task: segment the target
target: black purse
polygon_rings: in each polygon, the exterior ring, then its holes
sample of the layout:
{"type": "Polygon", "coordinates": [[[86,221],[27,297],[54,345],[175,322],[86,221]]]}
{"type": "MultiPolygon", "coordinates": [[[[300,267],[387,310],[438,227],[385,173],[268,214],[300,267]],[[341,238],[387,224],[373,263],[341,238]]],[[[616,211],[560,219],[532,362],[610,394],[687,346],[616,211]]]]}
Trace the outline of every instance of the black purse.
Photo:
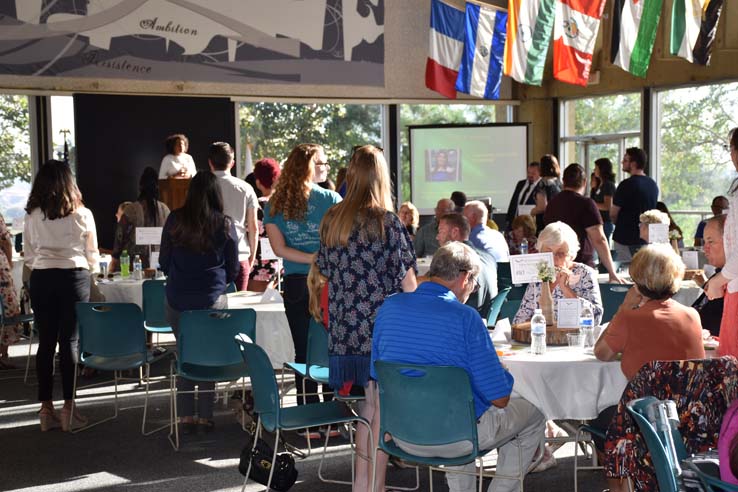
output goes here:
{"type": "Polygon", "coordinates": [[[263,485],[267,485],[271,468],[274,467],[270,488],[279,492],[287,492],[296,481],[298,475],[294,459],[290,453],[281,453],[277,455],[275,465],[271,462],[274,450],[267,442],[260,438],[256,441],[256,447],[253,446],[256,428],[256,424],[252,422],[248,431],[249,438],[241,453],[239,465],[239,472],[245,476],[251,462],[251,468],[249,474],[249,478],[263,485]]]}

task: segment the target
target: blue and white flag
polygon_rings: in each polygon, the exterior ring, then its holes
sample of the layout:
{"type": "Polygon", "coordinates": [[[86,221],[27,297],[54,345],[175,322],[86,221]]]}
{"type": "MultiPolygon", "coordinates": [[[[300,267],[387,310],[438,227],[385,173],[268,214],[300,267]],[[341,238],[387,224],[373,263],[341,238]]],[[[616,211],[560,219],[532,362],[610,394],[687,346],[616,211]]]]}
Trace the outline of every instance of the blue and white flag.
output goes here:
{"type": "Polygon", "coordinates": [[[487,99],[499,99],[503,60],[507,29],[507,11],[490,6],[482,6],[478,4],[466,3],[465,16],[465,45],[458,77],[456,83],[456,91],[487,99]]]}

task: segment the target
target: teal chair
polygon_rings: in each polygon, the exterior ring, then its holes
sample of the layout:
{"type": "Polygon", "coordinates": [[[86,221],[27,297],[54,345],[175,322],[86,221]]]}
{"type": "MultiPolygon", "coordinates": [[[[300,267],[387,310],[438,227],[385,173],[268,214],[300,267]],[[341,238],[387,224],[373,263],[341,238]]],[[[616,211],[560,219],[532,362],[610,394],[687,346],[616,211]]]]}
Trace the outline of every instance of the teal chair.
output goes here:
{"type": "Polygon", "coordinates": [[[602,324],[609,322],[613,317],[623,302],[627,293],[631,286],[627,285],[612,283],[604,283],[599,285],[603,304],[603,313],[601,323],[602,324]]]}
{"type": "Polygon", "coordinates": [[[522,300],[512,300],[508,297],[501,307],[500,311],[498,315],[498,319],[508,318],[511,323],[519,308],[521,304],[522,300]]]}
{"type": "Polygon", "coordinates": [[[172,333],[172,329],[166,317],[165,300],[166,295],[165,291],[166,287],[166,280],[147,280],[142,283],[144,324],[147,332],[157,335],[157,345],[158,343],[158,335],[172,333]]]}
{"type": "MultiPolygon", "coordinates": [[[[738,485],[722,481],[719,477],[707,473],[696,464],[688,460],[682,461],[682,466],[685,470],[684,476],[688,473],[696,479],[702,487],[705,492],[738,492],[738,485]]],[[[686,479],[682,480],[686,483],[686,479]]]]}
{"type": "Polygon", "coordinates": [[[580,470],[601,470],[605,467],[597,463],[597,454],[592,441],[592,436],[594,435],[604,440],[607,431],[587,424],[578,426],[575,436],[574,461],[574,492],[578,492],[578,474],[580,470]],[[586,446],[589,445],[592,447],[591,457],[592,465],[579,466],[579,458],[580,444],[586,459],[587,450],[586,446]]]}
{"type": "Polygon", "coordinates": [[[493,299],[491,304],[490,309],[486,322],[488,327],[494,327],[499,316],[503,305],[504,304],[511,289],[510,287],[506,287],[498,292],[498,293],[493,299]]]}
{"type": "MultiPolygon", "coordinates": [[[[143,380],[145,387],[144,409],[141,432],[144,436],[166,428],[166,425],[146,432],[146,422],[148,406],[150,365],[166,356],[166,354],[155,356],[148,351],[146,344],[146,333],[141,309],[134,303],[101,303],[79,302],[75,306],[79,332],[79,359],[76,365],[81,365],[102,371],[112,371],[115,388],[114,405],[114,415],[78,430],[83,430],[117,418],[118,414],[118,382],[129,378],[121,378],[121,371],[144,368],[143,380]]],[[[77,375],[79,371],[75,368],[73,395],[77,389],[77,375]]],[[[87,388],[109,384],[110,380],[85,386],[87,388]]],[[[70,416],[70,429],[73,416],[71,411],[70,416]]]]}
{"type": "Polygon", "coordinates": [[[226,290],[226,294],[229,294],[238,292],[238,290],[234,282],[230,282],[227,286],[226,290]]]}
{"type": "Polygon", "coordinates": [[[646,443],[656,475],[660,492],[679,492],[678,477],[679,463],[686,458],[687,454],[680,432],[669,422],[655,426],[650,422],[656,418],[652,415],[662,403],[652,395],[627,402],[626,408],[637,424],[646,443]]]}
{"type": "MultiPolygon", "coordinates": [[[[380,419],[379,449],[390,455],[410,462],[429,466],[429,476],[431,485],[433,467],[464,465],[475,461],[491,450],[480,450],[478,445],[477,422],[469,375],[460,367],[405,364],[376,360],[375,365],[381,410],[380,419]],[[429,457],[414,455],[405,451],[398,446],[394,439],[420,446],[436,446],[460,442],[469,443],[464,455],[452,458],[429,457]]],[[[521,489],[524,475],[522,471],[516,477],[506,476],[502,478],[519,480],[521,489]]],[[[483,479],[483,467],[479,466],[479,481],[483,479]]],[[[376,465],[372,475],[376,478],[376,465]]]]}
{"type": "MultiPolygon", "coordinates": [[[[233,343],[234,336],[243,334],[255,340],[256,322],[256,312],[252,309],[226,309],[216,310],[185,311],[181,315],[177,340],[178,356],[176,360],[176,374],[173,365],[170,371],[172,407],[169,439],[175,450],[179,450],[179,429],[177,424],[178,416],[176,400],[177,393],[176,378],[181,377],[198,382],[228,382],[241,380],[242,401],[245,401],[245,380],[249,373],[238,349],[233,343]]],[[[242,416],[242,426],[246,425],[242,416]]]]}
{"type": "MultiPolygon", "coordinates": [[[[348,406],[336,400],[290,407],[282,407],[276,378],[269,357],[263,349],[254,343],[252,337],[238,336],[234,338],[250,373],[254,402],[254,411],[258,414],[257,431],[253,441],[255,446],[261,434],[262,428],[268,432],[275,433],[274,452],[271,463],[275,462],[281,432],[313,427],[336,425],[357,422],[367,426],[370,442],[374,442],[370,423],[363,418],[352,413],[348,406]]],[[[251,461],[243,483],[242,492],[247,486],[251,465],[251,461]]],[[[266,487],[270,489],[272,469],[266,487]]],[[[323,453],[323,459],[325,458],[327,446],[327,438],[323,453]]],[[[319,476],[321,471],[319,466],[319,476]]]]}
{"type": "Polygon", "coordinates": [[[513,287],[512,280],[510,262],[497,262],[497,276],[498,288],[500,291],[508,287],[513,287]]]}
{"type": "MultiPolygon", "coordinates": [[[[303,377],[322,384],[328,384],[329,380],[329,371],[328,336],[327,331],[322,323],[311,317],[307,340],[306,363],[287,362],[284,365],[303,377]]],[[[302,393],[305,394],[304,378],[303,383],[302,393]]]]}

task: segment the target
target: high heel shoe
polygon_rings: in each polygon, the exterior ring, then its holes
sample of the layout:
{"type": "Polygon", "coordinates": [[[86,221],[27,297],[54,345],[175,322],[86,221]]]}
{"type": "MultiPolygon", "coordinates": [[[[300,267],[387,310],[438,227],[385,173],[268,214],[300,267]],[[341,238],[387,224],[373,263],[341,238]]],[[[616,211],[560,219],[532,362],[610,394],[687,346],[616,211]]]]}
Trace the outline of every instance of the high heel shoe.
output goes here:
{"type": "Polygon", "coordinates": [[[61,423],[58,416],[54,410],[46,407],[44,407],[39,411],[40,427],[42,432],[46,432],[53,429],[61,427],[61,423]]]}
{"type": "Polygon", "coordinates": [[[80,414],[76,409],[72,415],[71,409],[64,407],[60,413],[62,431],[67,432],[77,430],[84,427],[88,425],[88,419],[80,414]]]}

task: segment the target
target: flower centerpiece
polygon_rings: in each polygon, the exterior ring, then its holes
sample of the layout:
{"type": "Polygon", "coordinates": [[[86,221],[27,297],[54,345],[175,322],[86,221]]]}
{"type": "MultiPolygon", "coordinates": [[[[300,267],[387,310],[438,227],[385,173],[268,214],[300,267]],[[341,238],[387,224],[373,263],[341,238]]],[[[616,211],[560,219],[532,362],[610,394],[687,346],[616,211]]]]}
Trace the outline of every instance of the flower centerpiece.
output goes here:
{"type": "Polygon", "coordinates": [[[551,267],[549,263],[545,261],[542,261],[537,264],[538,278],[542,282],[541,289],[541,293],[539,299],[539,305],[546,320],[547,325],[554,325],[554,315],[553,300],[551,292],[551,283],[554,279],[556,273],[555,269],[551,267]]]}

